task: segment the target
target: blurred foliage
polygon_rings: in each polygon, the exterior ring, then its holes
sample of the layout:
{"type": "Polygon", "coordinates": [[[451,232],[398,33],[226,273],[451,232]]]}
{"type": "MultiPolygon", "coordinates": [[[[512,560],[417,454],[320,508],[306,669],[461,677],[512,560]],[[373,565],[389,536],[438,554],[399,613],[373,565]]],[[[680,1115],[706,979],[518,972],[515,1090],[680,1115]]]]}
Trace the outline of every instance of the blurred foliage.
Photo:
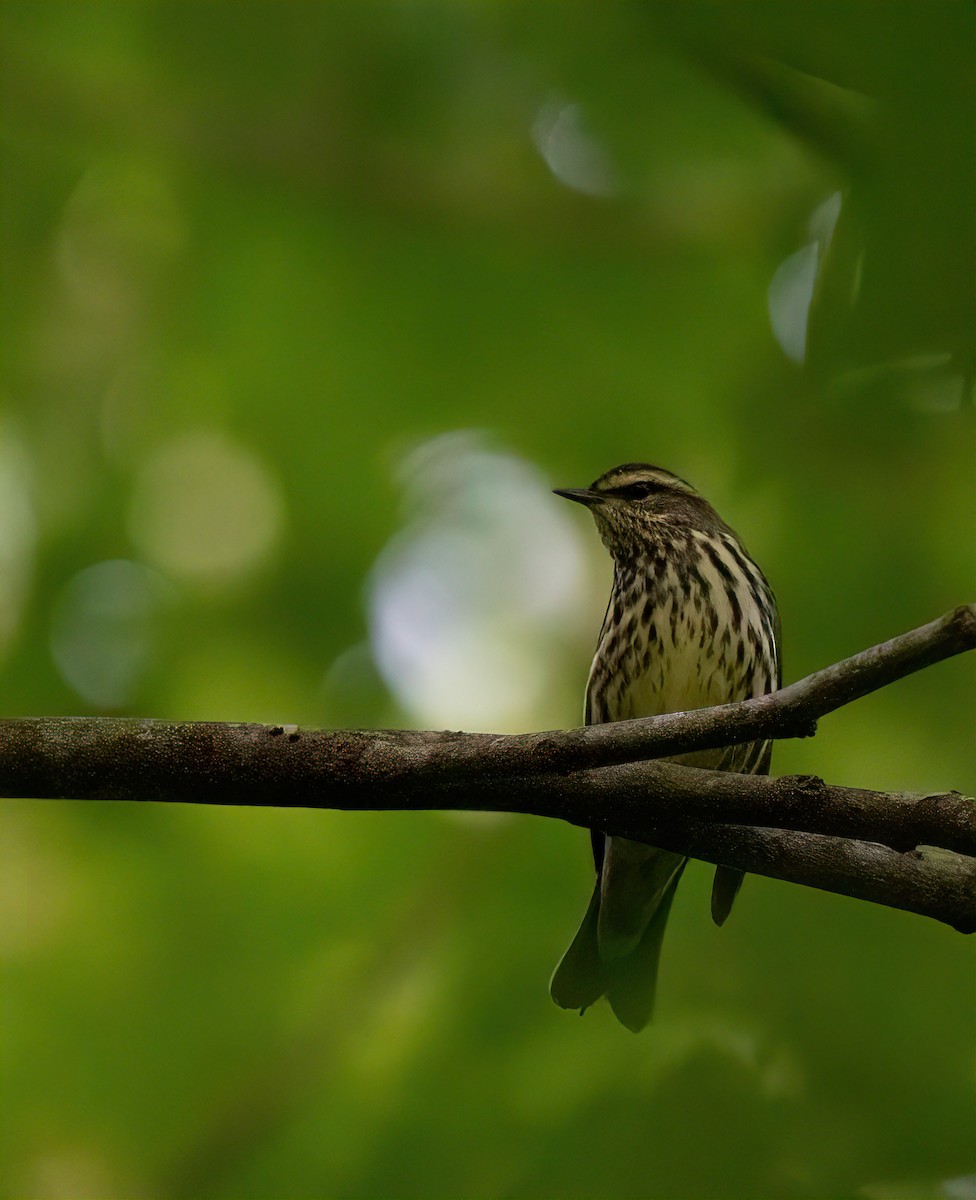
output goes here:
{"type": "MultiPolygon", "coordinates": [[[[648,458],[693,479],[744,537],[779,593],[789,679],[941,614],[970,593],[973,575],[972,6],[955,0],[897,3],[189,3],[4,1],[3,9],[3,386],[0,425],[0,674],[7,715],[84,712],[373,726],[475,723],[501,729],[575,724],[609,569],[582,512],[564,512],[547,487],[583,484],[616,462],[648,458]]],[[[550,1005],[545,984],[589,894],[588,850],[579,831],[542,821],[4,801],[3,808],[2,1193],[16,1198],[417,1196],[716,1197],[972,1196],[974,965],[965,939],[921,919],[751,878],[726,929],[707,920],[708,871],[689,869],[671,920],[655,1026],[634,1040],[600,1008],[578,1021],[550,1005]]],[[[872,787],[973,789],[971,667],[957,659],[825,720],[815,742],[780,746],[774,767],[872,787]]]]}

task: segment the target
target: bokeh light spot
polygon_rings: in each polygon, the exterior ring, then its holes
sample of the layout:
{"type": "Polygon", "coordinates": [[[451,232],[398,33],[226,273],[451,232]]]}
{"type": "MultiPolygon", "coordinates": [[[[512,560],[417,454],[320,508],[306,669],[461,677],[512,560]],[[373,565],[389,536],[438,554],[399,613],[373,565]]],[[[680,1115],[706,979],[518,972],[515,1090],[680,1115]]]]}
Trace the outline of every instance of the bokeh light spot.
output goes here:
{"type": "Polygon", "coordinates": [[[146,464],[138,481],[129,514],[129,532],[135,544],[148,559],[180,579],[208,585],[223,585],[236,582],[250,573],[266,559],[280,535],[285,514],[282,494],[263,464],[250,450],[220,433],[198,432],[175,439],[162,447],[146,464]]]}
{"type": "Polygon", "coordinates": [[[35,519],[30,492],[30,470],[26,449],[5,430],[5,437],[0,443],[0,658],[15,634],[28,592],[36,536],[35,519]]]}
{"type": "Polygon", "coordinates": [[[381,552],[369,588],[370,625],[377,667],[401,704],[422,724],[471,727],[518,728],[541,719],[558,643],[571,635],[580,615],[580,595],[587,592],[587,560],[579,531],[549,493],[548,485],[534,468],[512,454],[491,448],[477,434],[450,434],[422,446],[404,462],[402,480],[411,517],[405,529],[381,552]]]}
{"type": "Polygon", "coordinates": [[[172,189],[164,176],[144,162],[101,162],[86,171],[68,201],[57,247],[57,258],[63,280],[71,293],[84,304],[114,312],[133,301],[134,289],[151,278],[180,251],[185,239],[182,220],[172,189]]]}
{"type": "Polygon", "coordinates": [[[802,364],[805,360],[809,314],[821,264],[830,242],[841,211],[841,194],[835,191],[814,210],[808,223],[809,233],[813,240],[787,257],[776,270],[768,286],[767,301],[771,328],[782,350],[792,361],[802,364]]]}
{"type": "Polygon", "coordinates": [[[532,138],[540,154],[555,178],[571,189],[592,196],[610,196],[616,191],[614,171],[604,148],[586,128],[580,104],[551,100],[540,108],[531,128],[532,138]]]}
{"type": "Polygon", "coordinates": [[[103,708],[118,708],[129,704],[155,655],[157,622],[172,600],[172,587],[156,572],[129,560],[109,560],[84,569],[68,582],[55,606],[50,635],[51,654],[63,678],[88,704],[103,708]]]}
{"type": "Polygon", "coordinates": [[[820,257],[818,243],[812,242],[792,254],[780,264],[773,276],[768,289],[768,305],[772,330],[784,353],[794,362],[802,363],[805,357],[808,316],[820,257]]]}

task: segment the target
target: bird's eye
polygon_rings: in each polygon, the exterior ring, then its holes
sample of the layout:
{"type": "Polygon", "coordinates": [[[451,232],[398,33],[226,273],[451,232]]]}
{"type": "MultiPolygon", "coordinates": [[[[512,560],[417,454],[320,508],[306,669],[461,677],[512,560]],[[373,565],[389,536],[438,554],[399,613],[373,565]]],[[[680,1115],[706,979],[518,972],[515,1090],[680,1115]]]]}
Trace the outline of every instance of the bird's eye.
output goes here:
{"type": "Polygon", "coordinates": [[[624,486],[617,490],[617,495],[626,500],[639,500],[648,496],[654,490],[655,485],[646,481],[641,482],[637,482],[624,486]]]}

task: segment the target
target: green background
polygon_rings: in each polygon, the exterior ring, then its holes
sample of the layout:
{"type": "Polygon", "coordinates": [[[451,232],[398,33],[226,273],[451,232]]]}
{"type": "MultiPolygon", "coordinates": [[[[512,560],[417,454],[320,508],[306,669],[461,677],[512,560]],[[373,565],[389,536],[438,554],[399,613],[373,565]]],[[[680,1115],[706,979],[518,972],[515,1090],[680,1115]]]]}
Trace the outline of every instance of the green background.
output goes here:
{"type": "MultiPolygon", "coordinates": [[[[589,520],[547,490],[584,484],[617,462],[647,458],[692,479],[743,537],[779,595],[788,681],[925,621],[971,597],[973,557],[972,8],[946,0],[906,4],[16,3],[3,3],[3,385],[0,424],[0,682],[4,715],[94,713],[377,727],[551,728],[575,724],[610,572],[589,520]]],[[[124,1197],[884,1197],[973,1196],[974,1001],[972,944],[935,922],[753,877],[723,930],[708,921],[708,869],[689,868],[670,921],[654,1025],[635,1039],[601,1005],[581,1020],[550,1005],[547,978],[582,913],[591,880],[581,831],[543,820],[24,801],[2,802],[2,1191],[21,1200],[124,1197]]],[[[779,745],[773,768],[873,788],[973,790],[971,666],[954,659],[825,719],[815,741],[779,745]]]]}

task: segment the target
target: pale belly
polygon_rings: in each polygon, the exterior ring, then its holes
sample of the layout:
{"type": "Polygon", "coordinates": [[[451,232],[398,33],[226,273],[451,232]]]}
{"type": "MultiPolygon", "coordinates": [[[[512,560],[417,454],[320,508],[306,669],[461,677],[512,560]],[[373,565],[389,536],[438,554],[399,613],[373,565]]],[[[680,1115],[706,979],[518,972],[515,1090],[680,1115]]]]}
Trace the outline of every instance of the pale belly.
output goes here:
{"type": "MultiPolygon", "coordinates": [[[[588,720],[599,723],[691,710],[734,702],[764,693],[774,687],[768,663],[758,662],[753,644],[761,639],[761,615],[753,605],[742,603],[741,620],[735,624],[728,613],[721,613],[713,627],[703,622],[702,609],[694,605],[694,594],[674,613],[672,599],[656,607],[653,622],[628,622],[625,629],[611,623],[603,632],[591,669],[588,687],[588,720]]],[[[737,753],[718,748],[675,757],[675,761],[694,766],[736,769],[737,759],[748,751],[745,746],[737,753]]]]}

